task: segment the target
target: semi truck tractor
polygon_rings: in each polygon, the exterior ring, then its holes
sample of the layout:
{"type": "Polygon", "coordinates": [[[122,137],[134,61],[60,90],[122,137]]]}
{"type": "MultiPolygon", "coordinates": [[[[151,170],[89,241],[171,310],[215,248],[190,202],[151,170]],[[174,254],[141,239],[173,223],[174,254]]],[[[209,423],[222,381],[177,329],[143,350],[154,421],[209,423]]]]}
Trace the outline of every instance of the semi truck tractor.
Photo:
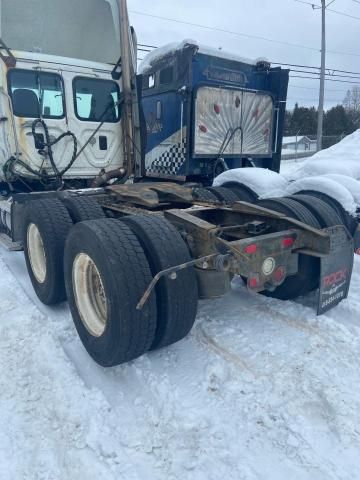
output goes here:
{"type": "Polygon", "coordinates": [[[359,227],[338,201],[321,192],[309,191],[283,198],[260,199],[253,178],[258,177],[271,193],[282,186],[279,170],[288,78],[288,71],[272,67],[267,60],[252,61],[201,46],[189,40],[152,53],[137,72],[136,34],[129,24],[126,0],[29,0],[25,5],[19,0],[2,0],[0,58],[0,204],[2,237],[10,249],[23,249],[30,279],[40,301],[50,306],[67,300],[77,331],[86,349],[98,364],[109,367],[135,359],[148,351],[168,346],[184,338],[191,330],[196,317],[198,298],[215,298],[229,292],[234,275],[241,276],[250,291],[281,299],[292,299],[318,289],[318,314],[336,306],[348,294],[359,227]],[[212,184],[225,176],[219,187],[212,184]]]}

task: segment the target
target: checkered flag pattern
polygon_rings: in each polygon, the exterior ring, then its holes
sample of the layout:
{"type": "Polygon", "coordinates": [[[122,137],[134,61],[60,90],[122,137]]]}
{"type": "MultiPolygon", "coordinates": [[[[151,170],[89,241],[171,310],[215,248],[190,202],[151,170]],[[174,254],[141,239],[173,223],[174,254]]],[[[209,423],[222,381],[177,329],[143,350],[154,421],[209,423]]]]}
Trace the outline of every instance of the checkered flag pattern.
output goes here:
{"type": "Polygon", "coordinates": [[[183,142],[172,145],[170,149],[166,151],[158,158],[152,162],[151,166],[147,169],[148,173],[156,174],[171,175],[177,175],[180,169],[186,160],[186,140],[183,140],[183,142]]]}

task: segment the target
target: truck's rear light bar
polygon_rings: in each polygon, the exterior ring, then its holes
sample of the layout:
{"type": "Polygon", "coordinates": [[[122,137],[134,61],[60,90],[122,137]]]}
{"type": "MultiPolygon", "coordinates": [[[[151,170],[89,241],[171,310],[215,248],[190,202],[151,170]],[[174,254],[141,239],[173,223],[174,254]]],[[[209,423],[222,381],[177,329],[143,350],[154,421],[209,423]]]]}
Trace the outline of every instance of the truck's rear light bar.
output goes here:
{"type": "Polygon", "coordinates": [[[281,284],[285,280],[287,272],[286,267],[284,266],[280,266],[278,267],[277,267],[273,274],[273,278],[274,282],[277,286],[281,284]]]}
{"type": "Polygon", "coordinates": [[[252,276],[248,278],[248,280],[247,285],[250,290],[257,290],[257,289],[260,285],[260,280],[259,275],[255,274],[252,275],[252,276]]]}
{"type": "Polygon", "coordinates": [[[294,245],[295,241],[295,239],[294,237],[290,237],[288,238],[284,238],[282,241],[282,246],[285,248],[290,248],[294,245]]]}
{"type": "Polygon", "coordinates": [[[244,253],[249,254],[254,254],[256,253],[258,248],[256,244],[252,244],[248,245],[248,246],[244,248],[244,253]]]}

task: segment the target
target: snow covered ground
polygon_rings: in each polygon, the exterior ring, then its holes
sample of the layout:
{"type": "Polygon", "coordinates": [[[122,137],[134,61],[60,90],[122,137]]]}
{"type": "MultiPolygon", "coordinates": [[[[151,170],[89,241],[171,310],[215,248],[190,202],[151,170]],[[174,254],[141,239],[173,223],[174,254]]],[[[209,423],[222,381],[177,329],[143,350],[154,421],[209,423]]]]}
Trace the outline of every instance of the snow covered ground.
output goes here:
{"type": "Polygon", "coordinates": [[[248,293],[240,281],[235,282],[232,292],[223,299],[201,302],[196,325],[191,335],[175,346],[149,354],[130,364],[106,370],[93,363],[79,341],[66,305],[51,309],[39,304],[28,278],[22,253],[11,253],[0,247],[0,480],[83,480],[288,480],[359,480],[360,429],[360,257],[356,257],[350,297],[326,316],[316,317],[314,309],[315,298],[310,296],[297,303],[279,301],[248,293]]]}

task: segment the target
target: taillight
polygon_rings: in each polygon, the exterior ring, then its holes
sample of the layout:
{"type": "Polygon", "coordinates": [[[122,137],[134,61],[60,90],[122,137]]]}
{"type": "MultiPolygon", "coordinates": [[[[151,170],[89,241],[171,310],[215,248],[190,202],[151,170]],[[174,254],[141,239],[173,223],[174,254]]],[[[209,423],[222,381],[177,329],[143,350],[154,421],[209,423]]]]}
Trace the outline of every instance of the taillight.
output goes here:
{"type": "Polygon", "coordinates": [[[258,276],[248,277],[248,288],[251,289],[255,289],[260,285],[259,278],[258,276]]]}
{"type": "Polygon", "coordinates": [[[244,248],[244,253],[249,254],[255,254],[257,251],[257,245],[255,244],[252,244],[248,245],[248,246],[244,248]]]}
{"type": "Polygon", "coordinates": [[[294,245],[295,241],[296,240],[292,237],[288,237],[290,238],[285,238],[282,240],[282,244],[284,248],[290,248],[294,245]]]}
{"type": "Polygon", "coordinates": [[[279,285],[285,280],[286,276],[286,268],[283,266],[279,266],[274,272],[272,277],[274,282],[278,285],[279,285]]]}

